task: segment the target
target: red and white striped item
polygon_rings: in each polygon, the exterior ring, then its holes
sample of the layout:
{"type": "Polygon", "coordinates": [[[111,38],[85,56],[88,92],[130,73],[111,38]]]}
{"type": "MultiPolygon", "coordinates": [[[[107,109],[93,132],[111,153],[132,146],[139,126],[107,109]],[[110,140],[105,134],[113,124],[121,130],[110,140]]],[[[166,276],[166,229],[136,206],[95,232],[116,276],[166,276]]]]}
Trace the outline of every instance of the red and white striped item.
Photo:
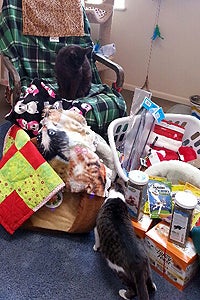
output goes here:
{"type": "Polygon", "coordinates": [[[146,146],[146,150],[148,150],[150,154],[146,158],[146,166],[148,167],[161,161],[166,160],[179,160],[179,156],[177,152],[167,149],[163,147],[159,147],[153,146],[155,147],[151,148],[148,146],[146,146]]]}
{"type": "Polygon", "coordinates": [[[179,148],[182,144],[183,134],[184,136],[185,129],[184,127],[172,122],[166,120],[162,120],[159,124],[155,123],[153,130],[150,134],[147,144],[151,146],[152,144],[158,147],[162,147],[177,152],[179,148]],[[155,145],[154,143],[155,139],[157,139],[155,143],[155,145]]]}

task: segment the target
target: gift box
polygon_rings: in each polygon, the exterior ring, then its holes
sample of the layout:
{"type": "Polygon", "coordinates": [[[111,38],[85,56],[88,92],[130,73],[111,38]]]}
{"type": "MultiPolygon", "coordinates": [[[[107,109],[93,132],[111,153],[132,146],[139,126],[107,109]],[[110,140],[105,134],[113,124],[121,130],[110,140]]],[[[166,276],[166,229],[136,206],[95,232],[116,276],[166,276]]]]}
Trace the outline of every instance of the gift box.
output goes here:
{"type": "Polygon", "coordinates": [[[145,235],[145,241],[147,250],[152,268],[180,290],[183,290],[192,278],[196,273],[199,267],[199,263],[198,256],[195,250],[192,240],[188,238],[186,245],[184,248],[174,244],[168,241],[169,229],[169,225],[164,222],[160,222],[155,226],[148,231],[145,235]]]}
{"type": "Polygon", "coordinates": [[[150,215],[143,214],[140,220],[138,221],[136,221],[132,220],[132,224],[134,228],[134,230],[137,236],[141,238],[145,238],[145,234],[149,229],[151,227],[153,220],[148,216],[150,215]]]}

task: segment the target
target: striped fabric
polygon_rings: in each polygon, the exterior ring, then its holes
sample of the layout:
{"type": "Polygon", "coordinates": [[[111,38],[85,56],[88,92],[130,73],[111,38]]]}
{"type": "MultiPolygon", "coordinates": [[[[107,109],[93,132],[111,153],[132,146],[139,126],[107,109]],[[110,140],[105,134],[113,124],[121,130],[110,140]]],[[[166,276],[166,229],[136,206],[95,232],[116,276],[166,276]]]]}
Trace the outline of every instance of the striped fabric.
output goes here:
{"type": "MultiPolygon", "coordinates": [[[[84,27],[85,35],[81,37],[74,36],[66,37],[60,37],[58,42],[51,42],[49,37],[31,36],[22,34],[22,0],[4,0],[0,17],[0,52],[9,57],[20,76],[22,87],[22,93],[28,87],[34,78],[38,78],[43,80],[48,85],[56,92],[57,90],[57,86],[54,72],[55,58],[60,48],[69,44],[77,44],[83,47],[94,46],[90,36],[90,26],[84,11],[84,27]]],[[[126,115],[126,106],[123,97],[113,89],[107,86],[102,84],[95,65],[91,58],[91,65],[93,73],[93,82],[91,90],[88,96],[80,101],[87,102],[92,105],[93,109],[86,117],[87,120],[92,129],[106,138],[108,126],[112,120],[126,115]]]]}
{"type": "Polygon", "coordinates": [[[153,130],[150,135],[148,140],[148,144],[154,144],[154,146],[161,147],[177,152],[179,148],[182,144],[183,137],[185,132],[185,128],[175,123],[165,120],[164,120],[159,124],[155,124],[153,130]]]}

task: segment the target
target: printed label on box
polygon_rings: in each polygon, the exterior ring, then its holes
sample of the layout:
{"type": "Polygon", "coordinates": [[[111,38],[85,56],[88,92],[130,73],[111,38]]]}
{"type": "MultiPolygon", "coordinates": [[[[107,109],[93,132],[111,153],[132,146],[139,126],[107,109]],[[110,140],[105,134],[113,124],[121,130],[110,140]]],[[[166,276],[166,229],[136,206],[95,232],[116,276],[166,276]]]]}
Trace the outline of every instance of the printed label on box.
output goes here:
{"type": "Polygon", "coordinates": [[[170,215],[172,211],[171,192],[171,183],[167,181],[163,182],[162,182],[158,180],[154,180],[150,179],[148,183],[148,197],[150,212],[150,217],[153,218],[164,218],[170,215]]]}
{"type": "Polygon", "coordinates": [[[199,268],[199,264],[198,257],[196,253],[195,248],[191,239],[188,239],[185,248],[179,246],[172,243],[168,241],[169,225],[167,225],[163,222],[160,222],[146,233],[145,237],[146,247],[147,252],[150,258],[150,262],[152,266],[152,268],[160,274],[175,286],[181,290],[182,290],[191,279],[199,268]]]}

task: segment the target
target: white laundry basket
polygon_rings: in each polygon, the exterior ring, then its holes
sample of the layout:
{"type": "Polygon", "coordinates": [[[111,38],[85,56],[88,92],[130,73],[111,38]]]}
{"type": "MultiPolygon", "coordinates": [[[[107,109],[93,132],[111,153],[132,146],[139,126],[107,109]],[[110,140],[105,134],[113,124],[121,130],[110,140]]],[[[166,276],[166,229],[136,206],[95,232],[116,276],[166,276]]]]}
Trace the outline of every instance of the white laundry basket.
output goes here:
{"type": "MultiPolygon", "coordinates": [[[[128,178],[121,166],[119,159],[119,152],[122,152],[123,147],[125,140],[125,135],[128,128],[128,124],[129,122],[130,116],[126,117],[120,118],[112,121],[108,128],[108,135],[109,143],[113,153],[115,166],[116,170],[118,174],[124,181],[128,181],[128,178]]],[[[165,114],[165,120],[171,121],[184,127],[185,127],[185,132],[183,138],[183,146],[191,146],[196,152],[199,158],[200,156],[200,120],[194,117],[189,115],[175,114],[165,114]]]]}

